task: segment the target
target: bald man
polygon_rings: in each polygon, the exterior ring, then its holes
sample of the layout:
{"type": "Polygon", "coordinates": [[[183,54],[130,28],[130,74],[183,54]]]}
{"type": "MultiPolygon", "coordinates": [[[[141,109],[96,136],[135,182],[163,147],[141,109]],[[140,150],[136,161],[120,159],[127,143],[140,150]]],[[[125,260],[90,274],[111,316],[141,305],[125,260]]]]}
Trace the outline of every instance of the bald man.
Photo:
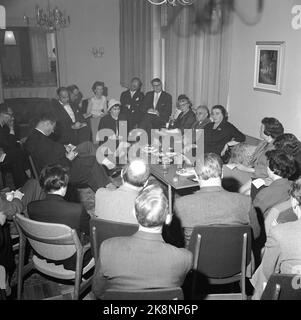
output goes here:
{"type": "Polygon", "coordinates": [[[134,211],[134,206],[135,200],[139,192],[148,182],[150,171],[149,167],[142,159],[137,159],[132,161],[124,167],[121,174],[123,184],[116,190],[110,190],[106,188],[101,188],[97,190],[95,197],[95,215],[99,218],[106,220],[111,220],[111,221],[127,223],[138,224],[134,211]]]}

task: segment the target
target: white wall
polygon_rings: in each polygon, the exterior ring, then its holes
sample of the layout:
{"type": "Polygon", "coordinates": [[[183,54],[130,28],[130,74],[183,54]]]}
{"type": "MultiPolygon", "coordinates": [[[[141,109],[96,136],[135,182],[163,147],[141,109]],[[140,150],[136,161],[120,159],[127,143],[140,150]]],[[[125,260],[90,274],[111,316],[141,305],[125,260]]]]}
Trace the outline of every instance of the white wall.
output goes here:
{"type": "MultiPolygon", "coordinates": [[[[292,17],[291,11],[294,5],[301,4],[301,0],[264,0],[264,11],[259,23],[252,26],[242,23],[240,19],[236,16],[234,20],[232,47],[232,57],[230,83],[229,103],[228,108],[230,117],[230,121],[247,134],[258,137],[261,119],[266,116],[278,118],[283,124],[286,132],[294,133],[301,140],[301,30],[294,30],[291,25],[292,17]],[[285,41],[286,45],[282,92],[282,95],[253,90],[253,84],[255,53],[255,45],[256,41],[285,41]]],[[[249,0],[244,2],[244,8],[248,13],[248,6],[253,6],[249,0]]]]}
{"type": "MultiPolygon", "coordinates": [[[[88,96],[92,94],[91,89],[93,82],[97,80],[104,81],[109,90],[109,96],[119,98],[122,89],[120,85],[120,65],[119,42],[119,0],[53,0],[49,2],[54,6],[57,4],[60,9],[65,9],[71,20],[70,26],[59,33],[59,50],[61,74],[61,85],[77,84],[83,92],[84,96],[88,96]],[[105,52],[103,58],[96,58],[92,55],[91,50],[93,46],[98,47],[103,46],[105,52]]],[[[22,19],[24,14],[33,17],[36,3],[45,8],[47,4],[46,0],[4,0],[0,2],[6,7],[7,15],[8,25],[25,25],[22,19]]]]}

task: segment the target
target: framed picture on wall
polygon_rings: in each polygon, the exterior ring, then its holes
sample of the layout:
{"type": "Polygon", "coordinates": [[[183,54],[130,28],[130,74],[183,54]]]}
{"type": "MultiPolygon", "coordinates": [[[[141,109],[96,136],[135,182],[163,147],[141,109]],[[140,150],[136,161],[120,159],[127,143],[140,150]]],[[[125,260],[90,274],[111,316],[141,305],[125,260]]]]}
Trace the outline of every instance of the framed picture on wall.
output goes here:
{"type": "Polygon", "coordinates": [[[283,72],[284,56],[285,42],[256,42],[255,57],[254,84],[254,89],[259,90],[281,94],[281,89],[283,72]]]}

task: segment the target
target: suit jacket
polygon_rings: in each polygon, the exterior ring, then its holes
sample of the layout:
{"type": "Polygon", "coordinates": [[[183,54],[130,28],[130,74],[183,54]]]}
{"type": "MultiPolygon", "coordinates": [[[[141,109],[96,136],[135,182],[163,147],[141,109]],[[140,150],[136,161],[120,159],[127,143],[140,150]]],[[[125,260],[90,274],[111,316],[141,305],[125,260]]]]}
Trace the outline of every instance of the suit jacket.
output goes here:
{"type": "Polygon", "coordinates": [[[15,135],[11,134],[10,135],[10,130],[8,126],[7,125],[1,126],[0,124],[0,148],[2,148],[6,153],[11,151],[15,149],[20,149],[20,145],[18,143],[15,135]]]}
{"type": "Polygon", "coordinates": [[[125,117],[129,120],[131,124],[133,125],[140,122],[142,114],[141,106],[143,101],[144,95],[144,93],[139,90],[138,90],[134,93],[133,97],[131,97],[130,90],[125,90],[127,91],[122,92],[120,97],[121,107],[121,113],[125,115],[125,117]],[[131,122],[135,122],[133,124],[131,122]],[[129,105],[129,107],[126,106],[129,105]]]}
{"type": "Polygon", "coordinates": [[[118,237],[105,240],[100,247],[100,257],[95,268],[92,290],[97,297],[101,297],[106,289],[116,289],[133,290],[159,288],[170,288],[182,285],[186,275],[192,266],[192,253],[185,249],[180,249],[164,242],[161,234],[155,234],[139,231],[132,236],[128,237],[118,237]]]}
{"type": "Polygon", "coordinates": [[[192,126],[192,128],[196,130],[199,129],[204,129],[207,124],[211,123],[211,122],[210,118],[206,118],[203,122],[200,123],[197,119],[195,122],[192,126]]]}
{"type": "Polygon", "coordinates": [[[176,128],[180,129],[182,133],[184,133],[184,129],[191,129],[196,120],[196,118],[194,112],[191,110],[189,110],[184,116],[182,112],[181,112],[177,118],[174,125],[174,128],[176,128]]]}
{"type": "Polygon", "coordinates": [[[289,192],[291,184],[288,180],[283,178],[272,182],[271,185],[259,191],[254,199],[253,204],[257,211],[261,214],[266,218],[267,212],[274,206],[289,199],[290,197],[289,192]]]}
{"type": "Polygon", "coordinates": [[[138,194],[140,189],[131,185],[127,183],[125,183],[115,190],[109,190],[105,188],[101,188],[96,192],[95,197],[95,215],[99,218],[106,220],[135,224],[137,224],[137,220],[134,214],[134,206],[135,200],[138,194]]]}
{"type": "Polygon", "coordinates": [[[188,245],[193,227],[197,225],[227,224],[240,225],[246,225],[250,224],[253,230],[254,237],[257,238],[260,232],[260,226],[256,214],[253,209],[251,203],[251,197],[226,191],[221,187],[215,186],[217,187],[203,187],[197,192],[191,195],[184,196],[176,199],[175,204],[175,211],[178,217],[179,217],[184,228],[186,243],[188,245]]]}
{"type": "MultiPolygon", "coordinates": [[[[172,96],[168,93],[164,91],[162,91],[159,99],[156,106],[156,109],[159,113],[159,117],[162,123],[167,123],[172,112],[172,96]]],[[[154,92],[155,91],[149,91],[151,92],[147,92],[143,100],[142,108],[144,113],[148,113],[147,112],[148,109],[153,108],[154,92]]]]}
{"type": "Polygon", "coordinates": [[[59,164],[63,166],[67,167],[71,166],[71,162],[65,156],[66,152],[65,147],[61,144],[52,140],[39,131],[35,129],[32,133],[27,139],[24,145],[26,149],[32,157],[34,162],[37,167],[38,172],[40,172],[44,166],[48,165],[59,164]]]}
{"type": "Polygon", "coordinates": [[[301,259],[301,220],[299,220],[292,222],[283,223],[271,228],[270,233],[267,238],[264,255],[262,261],[263,272],[266,278],[268,279],[272,273],[298,273],[293,271],[293,266],[299,266],[300,271],[301,259]]]}
{"type": "Polygon", "coordinates": [[[301,230],[301,220],[299,220],[292,222],[283,223],[270,228],[267,238],[261,263],[253,275],[250,281],[255,289],[252,299],[257,301],[261,297],[263,290],[263,284],[267,282],[272,274],[274,273],[295,274],[300,273],[301,267],[301,236],[300,238],[301,230]]]}
{"type": "MultiPolygon", "coordinates": [[[[88,130],[84,128],[77,130],[72,129],[71,126],[74,124],[72,120],[69,115],[64,108],[60,103],[58,100],[53,99],[52,102],[53,109],[57,118],[57,122],[54,136],[56,141],[60,142],[62,144],[67,144],[72,143],[70,144],[76,145],[83,141],[79,141],[78,136],[78,132],[81,130],[88,130]]],[[[75,119],[75,121],[83,122],[83,118],[81,114],[72,108],[72,104],[70,104],[70,106],[74,113],[75,119]]]]}
{"type": "MultiPolygon", "coordinates": [[[[33,220],[42,222],[51,223],[64,224],[77,231],[79,238],[81,233],[83,233],[89,236],[89,223],[90,217],[86,211],[82,204],[69,202],[65,201],[63,197],[53,194],[47,194],[45,199],[31,202],[28,206],[28,212],[29,218],[33,220]]],[[[62,261],[56,262],[57,265],[61,263],[68,269],[74,269],[75,265],[75,254],[69,258],[62,261]]]]}
{"type": "Polygon", "coordinates": [[[68,202],[62,197],[58,195],[52,194],[47,194],[45,199],[41,200],[34,201],[28,204],[28,214],[30,219],[42,222],[63,224],[67,225],[78,232],[78,234],[83,233],[89,236],[89,223],[90,217],[81,203],[76,203],[68,202]]]}
{"type": "Polygon", "coordinates": [[[96,192],[97,189],[106,185],[110,182],[108,177],[102,166],[97,163],[95,156],[79,156],[72,161],[70,161],[65,157],[66,152],[65,147],[61,144],[52,140],[36,129],[35,129],[25,142],[25,147],[26,149],[32,157],[39,173],[44,166],[49,165],[59,164],[65,167],[70,167],[70,182],[87,184],[96,192]]]}

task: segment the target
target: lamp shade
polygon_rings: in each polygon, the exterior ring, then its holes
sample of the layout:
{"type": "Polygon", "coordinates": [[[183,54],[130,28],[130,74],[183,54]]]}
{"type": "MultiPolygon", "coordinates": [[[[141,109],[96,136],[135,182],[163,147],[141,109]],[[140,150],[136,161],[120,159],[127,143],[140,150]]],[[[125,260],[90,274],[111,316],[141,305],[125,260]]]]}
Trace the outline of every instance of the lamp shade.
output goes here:
{"type": "Polygon", "coordinates": [[[13,31],[7,31],[6,29],[4,37],[4,45],[16,45],[16,41],[13,31]]]}

